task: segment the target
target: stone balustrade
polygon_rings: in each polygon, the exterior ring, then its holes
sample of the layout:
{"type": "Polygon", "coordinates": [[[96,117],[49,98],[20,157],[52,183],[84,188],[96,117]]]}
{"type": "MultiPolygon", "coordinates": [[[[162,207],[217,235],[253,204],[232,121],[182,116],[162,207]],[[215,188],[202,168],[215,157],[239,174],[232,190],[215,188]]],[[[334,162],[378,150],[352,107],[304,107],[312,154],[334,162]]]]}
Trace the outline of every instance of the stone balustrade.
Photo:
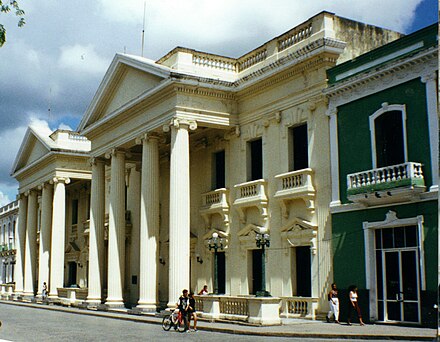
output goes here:
{"type": "Polygon", "coordinates": [[[13,294],[15,289],[15,284],[13,283],[10,283],[6,284],[0,284],[0,293],[1,299],[5,300],[13,298],[13,294]]]}
{"type": "Polygon", "coordinates": [[[281,323],[279,316],[279,312],[280,298],[274,297],[237,296],[228,296],[209,295],[205,296],[195,296],[197,306],[198,302],[198,308],[202,317],[214,320],[219,319],[235,321],[244,321],[250,323],[262,325],[276,325],[281,323]]]}
{"type": "Polygon", "coordinates": [[[249,54],[247,54],[242,57],[238,60],[238,70],[239,72],[244,70],[260,62],[264,61],[267,57],[267,48],[265,47],[260,49],[253,51],[249,54]]]}
{"type": "Polygon", "coordinates": [[[83,303],[87,298],[88,293],[88,289],[86,288],[57,288],[58,296],[58,298],[60,302],[60,304],[68,306],[78,306],[78,305],[83,303]]]}
{"type": "Polygon", "coordinates": [[[300,318],[316,319],[316,313],[318,306],[318,298],[304,297],[281,297],[281,312],[280,316],[284,318],[300,318]]]}
{"type": "Polygon", "coordinates": [[[194,53],[192,57],[192,63],[199,66],[206,67],[214,69],[219,69],[225,71],[236,72],[236,63],[235,59],[212,55],[204,53],[194,53]]]}
{"type": "Polygon", "coordinates": [[[308,38],[312,35],[313,29],[312,22],[307,22],[302,25],[295,28],[289,31],[283,35],[278,39],[278,51],[282,51],[308,38]]]}

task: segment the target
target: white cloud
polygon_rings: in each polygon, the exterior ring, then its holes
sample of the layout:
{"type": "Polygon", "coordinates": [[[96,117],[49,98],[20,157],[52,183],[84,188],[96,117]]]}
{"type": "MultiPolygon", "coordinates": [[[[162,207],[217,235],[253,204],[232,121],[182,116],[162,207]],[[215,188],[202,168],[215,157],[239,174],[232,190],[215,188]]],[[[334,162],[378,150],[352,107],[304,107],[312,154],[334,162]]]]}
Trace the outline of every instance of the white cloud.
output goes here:
{"type": "Polygon", "coordinates": [[[9,198],[8,194],[6,194],[1,191],[0,192],[0,207],[2,207],[11,202],[11,200],[9,198]]]}
{"type": "Polygon", "coordinates": [[[59,63],[60,68],[69,69],[70,72],[79,72],[87,74],[91,73],[96,74],[96,73],[101,74],[105,71],[108,66],[108,61],[98,55],[93,45],[88,45],[74,44],[76,45],[62,46],[61,49],[61,53],[59,63]]]}
{"type": "Polygon", "coordinates": [[[70,126],[63,123],[61,123],[58,128],[58,129],[63,130],[73,130],[70,126]]]}

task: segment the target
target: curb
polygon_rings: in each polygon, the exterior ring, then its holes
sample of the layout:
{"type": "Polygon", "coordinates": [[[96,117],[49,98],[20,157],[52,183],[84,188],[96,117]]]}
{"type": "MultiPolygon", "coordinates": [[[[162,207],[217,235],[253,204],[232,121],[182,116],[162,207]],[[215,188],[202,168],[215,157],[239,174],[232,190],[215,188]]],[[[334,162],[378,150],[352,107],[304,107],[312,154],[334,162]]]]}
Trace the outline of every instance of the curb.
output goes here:
{"type": "MultiPolygon", "coordinates": [[[[311,332],[291,332],[269,331],[260,331],[265,327],[256,327],[252,330],[238,329],[240,328],[221,327],[221,323],[216,323],[220,326],[209,326],[204,324],[208,323],[200,320],[197,330],[238,335],[256,336],[279,337],[297,338],[344,339],[378,340],[411,341],[437,341],[436,336],[427,336],[379,334],[360,334],[356,333],[350,334],[311,332]]],[[[83,315],[106,318],[150,324],[161,325],[161,319],[150,317],[146,315],[132,315],[120,313],[116,314],[109,312],[103,312],[91,310],[66,308],[52,305],[45,305],[12,301],[6,301],[0,300],[0,304],[28,307],[43,310],[48,310],[83,315]]]]}

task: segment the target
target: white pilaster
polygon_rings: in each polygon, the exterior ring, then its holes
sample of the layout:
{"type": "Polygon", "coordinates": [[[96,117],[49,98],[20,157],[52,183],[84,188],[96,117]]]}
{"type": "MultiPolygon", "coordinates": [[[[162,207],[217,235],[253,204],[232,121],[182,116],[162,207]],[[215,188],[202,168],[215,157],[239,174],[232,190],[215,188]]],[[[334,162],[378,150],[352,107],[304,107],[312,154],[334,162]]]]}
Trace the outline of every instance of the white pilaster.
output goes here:
{"type": "Polygon", "coordinates": [[[16,224],[15,242],[16,254],[16,262],[14,270],[15,290],[14,289],[16,296],[21,295],[23,291],[24,281],[24,270],[25,248],[26,223],[27,221],[27,208],[28,198],[23,194],[21,194],[19,200],[19,212],[18,221],[16,224]]]}
{"type": "Polygon", "coordinates": [[[197,125],[194,121],[190,122],[184,120],[174,119],[171,126],[171,150],[170,173],[170,195],[169,246],[169,294],[168,306],[173,307],[183,288],[188,289],[189,285],[190,269],[190,185],[189,162],[189,129],[196,129],[197,125]]]}
{"type": "Polygon", "coordinates": [[[105,207],[105,165],[104,161],[95,158],[92,162],[91,198],[90,211],[89,260],[88,293],[87,302],[92,303],[100,304],[102,296],[101,292],[103,283],[104,239],[105,207]]]}
{"type": "Polygon", "coordinates": [[[114,307],[124,307],[123,299],[124,283],[125,257],[125,153],[116,149],[111,152],[111,178],[110,182],[109,215],[108,255],[108,295],[105,304],[114,307]]]}
{"type": "Polygon", "coordinates": [[[327,114],[330,120],[329,122],[330,140],[330,152],[331,174],[332,200],[329,206],[337,206],[341,204],[340,198],[339,185],[339,165],[338,142],[337,119],[337,108],[329,108],[327,114]]]}
{"type": "Polygon", "coordinates": [[[57,288],[60,288],[64,286],[64,263],[65,241],[65,231],[66,227],[65,223],[66,209],[66,197],[65,184],[70,184],[70,179],[66,178],[57,177],[53,179],[54,187],[52,221],[51,251],[50,266],[50,281],[48,285],[49,289],[49,298],[57,298],[58,296],[57,288]]]}
{"type": "Polygon", "coordinates": [[[140,228],[140,263],[139,286],[139,299],[137,308],[148,311],[155,311],[157,304],[157,273],[158,251],[159,215],[159,160],[158,137],[153,135],[146,135],[142,140],[143,147],[142,158],[141,189],[140,228]]]}
{"type": "Polygon", "coordinates": [[[36,278],[36,248],[37,226],[37,192],[34,190],[30,190],[28,197],[26,233],[25,257],[24,270],[24,296],[34,296],[34,286],[36,278]]]}
{"type": "Polygon", "coordinates": [[[49,283],[49,271],[50,249],[50,244],[52,221],[52,211],[53,189],[53,185],[47,183],[42,185],[42,203],[40,235],[39,252],[39,261],[38,290],[37,292],[40,297],[42,293],[43,282],[49,283]]]}
{"type": "Polygon", "coordinates": [[[426,85],[426,96],[428,116],[430,146],[431,160],[432,184],[429,191],[437,191],[439,184],[439,131],[437,105],[438,105],[437,98],[437,90],[436,73],[434,72],[430,74],[422,77],[421,79],[426,85]]]}

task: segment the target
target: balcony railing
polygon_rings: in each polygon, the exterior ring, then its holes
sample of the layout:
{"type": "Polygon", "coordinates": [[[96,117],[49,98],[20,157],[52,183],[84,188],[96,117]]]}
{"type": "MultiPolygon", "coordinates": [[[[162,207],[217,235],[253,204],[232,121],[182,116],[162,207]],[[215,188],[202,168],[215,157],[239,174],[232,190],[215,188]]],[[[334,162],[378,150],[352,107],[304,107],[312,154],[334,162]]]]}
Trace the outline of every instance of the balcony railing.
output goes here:
{"type": "Polygon", "coordinates": [[[212,214],[218,214],[222,216],[223,221],[226,226],[229,222],[229,207],[228,200],[229,190],[225,188],[221,188],[202,194],[202,205],[200,209],[200,213],[204,219],[207,227],[210,227],[211,219],[212,214]]]}
{"type": "Polygon", "coordinates": [[[386,197],[393,197],[393,190],[399,190],[394,193],[394,198],[397,195],[407,195],[410,193],[424,191],[425,185],[421,163],[409,162],[405,163],[353,173],[347,175],[347,195],[350,200],[357,201],[367,201],[369,198],[369,194],[374,193],[374,200],[386,197]]]}
{"type": "Polygon", "coordinates": [[[282,201],[281,202],[284,217],[288,217],[288,202],[292,200],[299,199],[304,200],[308,209],[313,210],[314,208],[315,189],[313,185],[313,171],[310,167],[305,169],[293,171],[275,176],[277,183],[277,191],[274,197],[282,201]]]}
{"type": "Polygon", "coordinates": [[[246,221],[245,212],[246,208],[255,206],[259,209],[262,216],[265,220],[267,217],[267,206],[268,200],[265,191],[266,186],[266,182],[264,179],[260,179],[235,185],[234,187],[236,190],[236,200],[233,202],[239,212],[241,221],[244,223],[246,221]]]}

